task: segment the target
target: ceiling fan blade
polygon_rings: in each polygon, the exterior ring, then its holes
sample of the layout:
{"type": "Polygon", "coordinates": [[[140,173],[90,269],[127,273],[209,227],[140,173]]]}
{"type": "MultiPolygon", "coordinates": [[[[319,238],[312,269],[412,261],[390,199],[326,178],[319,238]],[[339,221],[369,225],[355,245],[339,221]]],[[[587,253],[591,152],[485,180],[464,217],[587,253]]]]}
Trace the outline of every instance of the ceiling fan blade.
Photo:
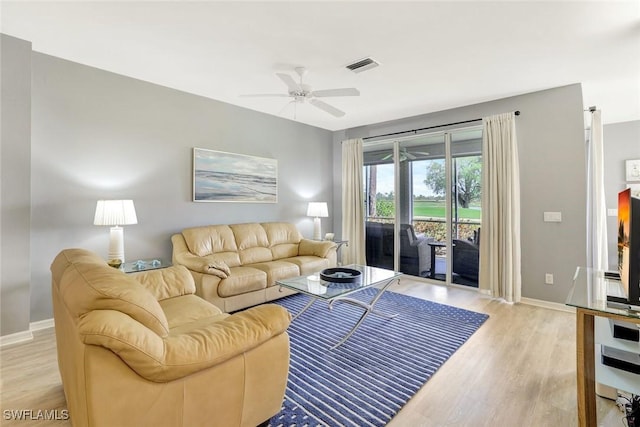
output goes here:
{"type": "Polygon", "coordinates": [[[327,96],[360,96],[360,91],[353,87],[342,87],[344,88],[334,89],[314,90],[311,94],[318,97],[327,96]]]}
{"type": "Polygon", "coordinates": [[[322,101],[315,99],[311,99],[309,102],[316,107],[336,117],[341,117],[345,115],[345,112],[342,111],[322,101]]]}
{"type": "Polygon", "coordinates": [[[316,97],[344,96],[359,96],[360,94],[359,90],[355,88],[335,88],[337,89],[332,89],[313,91],[312,95],[316,97]]]}
{"type": "Polygon", "coordinates": [[[289,95],[287,94],[245,94],[241,95],[238,96],[242,97],[289,97],[289,95]]]}
{"type": "Polygon", "coordinates": [[[285,84],[288,87],[289,91],[293,91],[297,92],[301,91],[301,88],[294,80],[290,75],[282,73],[276,73],[276,77],[277,75],[285,84]]]}

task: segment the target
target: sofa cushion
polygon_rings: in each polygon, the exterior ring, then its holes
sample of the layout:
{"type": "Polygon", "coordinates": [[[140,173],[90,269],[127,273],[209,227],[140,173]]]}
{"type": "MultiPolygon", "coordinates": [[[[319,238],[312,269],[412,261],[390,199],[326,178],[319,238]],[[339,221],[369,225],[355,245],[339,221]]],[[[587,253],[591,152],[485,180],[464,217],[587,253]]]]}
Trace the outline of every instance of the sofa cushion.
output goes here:
{"type": "Polygon", "coordinates": [[[272,254],[274,260],[296,256],[298,255],[298,246],[302,238],[302,237],[295,225],[288,223],[277,222],[275,223],[261,223],[266,232],[272,254]]]}
{"type": "Polygon", "coordinates": [[[281,279],[299,276],[299,268],[297,264],[280,260],[281,261],[274,261],[252,264],[249,266],[263,271],[267,274],[267,286],[269,287],[274,286],[276,281],[281,279]]]}
{"type": "Polygon", "coordinates": [[[220,313],[212,316],[204,317],[188,322],[182,324],[171,328],[170,335],[177,335],[181,334],[204,327],[205,327],[209,324],[220,322],[224,320],[230,316],[231,314],[220,311],[220,313]]]}
{"type": "Polygon", "coordinates": [[[293,257],[298,255],[299,244],[295,243],[282,243],[284,244],[279,244],[271,247],[272,258],[275,260],[279,260],[285,258],[293,257]]]}
{"type": "Polygon", "coordinates": [[[189,228],[182,231],[182,234],[188,247],[191,252],[199,256],[206,256],[212,254],[223,252],[236,252],[238,250],[233,232],[229,226],[225,225],[213,225],[208,226],[189,228]]]}
{"type": "Polygon", "coordinates": [[[256,263],[270,261],[273,259],[269,243],[265,229],[260,224],[254,223],[249,223],[245,224],[236,224],[230,226],[234,233],[240,259],[242,265],[246,265],[256,263]]]}
{"type": "Polygon", "coordinates": [[[261,225],[265,231],[269,242],[271,246],[286,243],[291,243],[295,244],[299,243],[302,237],[295,225],[290,223],[278,222],[274,222],[270,223],[262,223],[261,225]]]}
{"type": "Polygon", "coordinates": [[[267,273],[261,270],[254,268],[242,266],[231,268],[231,273],[227,279],[222,279],[218,285],[218,295],[223,298],[267,288],[267,273]]]}
{"type": "Polygon", "coordinates": [[[187,268],[179,265],[164,268],[155,270],[133,273],[129,276],[133,277],[140,283],[158,300],[196,293],[193,277],[187,268]]]}
{"type": "Polygon", "coordinates": [[[320,272],[322,270],[330,267],[328,259],[314,256],[298,256],[296,257],[288,258],[280,261],[284,261],[298,265],[300,271],[299,275],[303,275],[320,272]]]}
{"type": "Polygon", "coordinates": [[[159,303],[168,321],[169,328],[172,329],[188,324],[203,318],[209,318],[213,316],[219,315],[223,312],[219,308],[194,295],[186,295],[162,300],[159,303]]]}

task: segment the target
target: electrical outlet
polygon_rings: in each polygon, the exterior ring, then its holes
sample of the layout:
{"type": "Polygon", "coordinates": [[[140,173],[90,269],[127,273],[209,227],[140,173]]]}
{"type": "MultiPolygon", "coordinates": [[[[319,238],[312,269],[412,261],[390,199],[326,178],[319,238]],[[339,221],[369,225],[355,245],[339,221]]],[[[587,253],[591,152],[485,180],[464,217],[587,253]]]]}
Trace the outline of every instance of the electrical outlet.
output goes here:
{"type": "Polygon", "coordinates": [[[545,276],[545,284],[550,285],[551,285],[554,283],[554,279],[553,274],[549,273],[546,273],[545,276]]]}

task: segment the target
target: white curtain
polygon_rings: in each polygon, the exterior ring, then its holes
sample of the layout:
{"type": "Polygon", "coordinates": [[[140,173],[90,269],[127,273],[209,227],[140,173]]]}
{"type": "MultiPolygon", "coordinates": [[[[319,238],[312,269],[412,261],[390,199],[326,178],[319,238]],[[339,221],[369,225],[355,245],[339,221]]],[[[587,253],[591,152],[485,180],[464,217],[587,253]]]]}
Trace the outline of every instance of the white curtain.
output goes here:
{"type": "Polygon", "coordinates": [[[482,235],[480,245],[480,266],[479,287],[495,297],[502,298],[508,302],[519,302],[521,297],[521,256],[520,233],[520,189],[518,155],[514,113],[507,113],[483,118],[483,163],[482,186],[482,235]]]}
{"type": "Polygon", "coordinates": [[[587,214],[587,267],[605,271],[609,269],[608,264],[607,231],[607,224],[604,185],[604,155],[601,114],[600,110],[591,111],[591,124],[587,132],[587,214]]]}
{"type": "Polygon", "coordinates": [[[363,139],[350,139],[342,142],[342,238],[349,241],[348,246],[342,248],[342,264],[366,264],[365,245],[363,167],[363,139]]]}

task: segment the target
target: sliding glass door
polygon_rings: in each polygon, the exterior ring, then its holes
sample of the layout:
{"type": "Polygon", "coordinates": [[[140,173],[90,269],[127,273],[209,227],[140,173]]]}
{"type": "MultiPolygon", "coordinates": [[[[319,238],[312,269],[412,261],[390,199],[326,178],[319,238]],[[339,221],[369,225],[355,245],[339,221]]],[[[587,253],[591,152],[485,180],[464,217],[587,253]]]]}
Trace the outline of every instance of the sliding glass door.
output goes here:
{"type": "Polygon", "coordinates": [[[366,257],[368,265],[399,271],[395,259],[395,242],[394,235],[396,211],[395,190],[396,186],[394,152],[395,147],[393,142],[364,146],[364,158],[365,208],[366,257]]]}
{"type": "Polygon", "coordinates": [[[481,128],[421,135],[367,144],[364,149],[364,160],[367,261],[369,265],[395,269],[406,274],[453,283],[477,286],[477,269],[479,250],[474,253],[479,244],[481,155],[481,128]]]}
{"type": "Polygon", "coordinates": [[[452,261],[452,282],[469,286],[478,287],[480,231],[480,224],[482,212],[481,202],[482,154],[482,128],[476,128],[451,133],[451,167],[452,175],[451,198],[451,239],[452,261]]]}
{"type": "Polygon", "coordinates": [[[398,141],[399,153],[399,208],[400,228],[398,232],[400,239],[400,250],[401,272],[415,276],[445,279],[447,270],[446,233],[446,199],[443,193],[434,191],[433,185],[436,181],[439,186],[446,186],[446,151],[445,134],[426,135],[398,141]]]}

